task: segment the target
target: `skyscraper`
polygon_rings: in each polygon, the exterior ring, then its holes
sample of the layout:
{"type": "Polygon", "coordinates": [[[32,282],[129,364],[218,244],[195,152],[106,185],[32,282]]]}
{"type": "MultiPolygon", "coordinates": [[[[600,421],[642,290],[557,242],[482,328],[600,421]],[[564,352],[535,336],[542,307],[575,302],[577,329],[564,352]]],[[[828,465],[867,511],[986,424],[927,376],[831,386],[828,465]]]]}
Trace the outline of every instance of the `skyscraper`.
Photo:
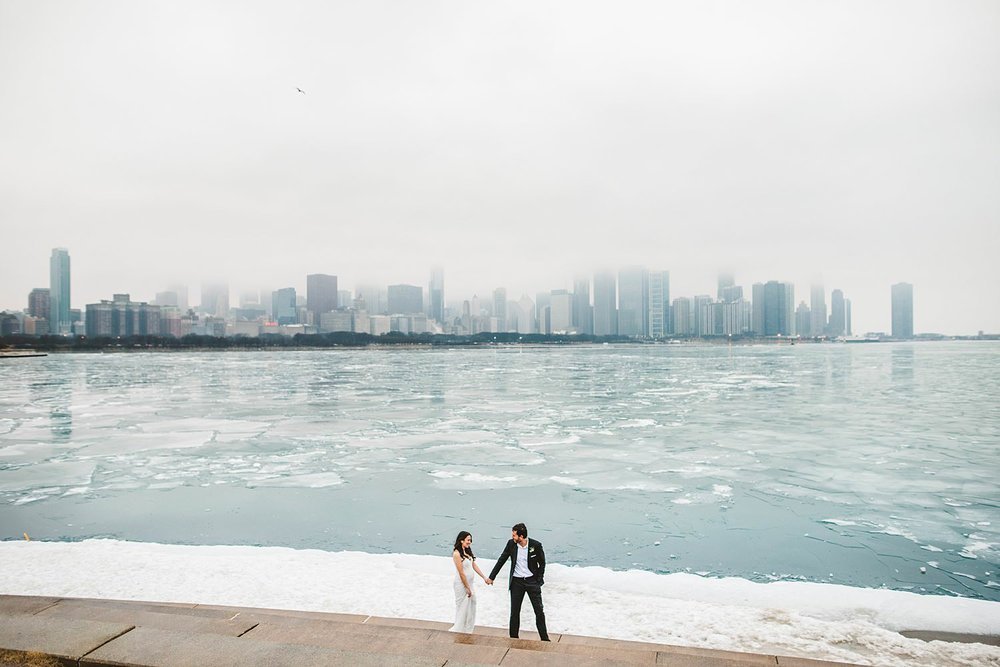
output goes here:
{"type": "Polygon", "coordinates": [[[795,336],[794,304],[794,290],[792,284],[778,281],[769,281],[763,285],[763,335],[770,336],[795,336]]]}
{"type": "Polygon", "coordinates": [[[168,291],[176,292],[177,297],[177,301],[176,305],[182,313],[187,312],[189,309],[188,287],[185,285],[176,284],[168,287],[168,291]]]}
{"type": "Polygon", "coordinates": [[[594,334],[593,311],[590,300],[590,279],[586,276],[578,276],[574,279],[573,302],[573,326],[577,332],[585,334],[594,334]]]}
{"type": "Polygon", "coordinates": [[[743,290],[742,286],[731,285],[720,289],[719,299],[725,303],[733,303],[743,298],[743,290]]]}
{"type": "Polygon", "coordinates": [[[914,334],[913,319],[913,285],[908,283],[898,283],[891,286],[892,309],[891,313],[892,321],[892,337],[899,339],[912,339],[914,334]]]}
{"type": "Polygon", "coordinates": [[[669,271],[656,271],[649,274],[649,291],[648,298],[649,310],[647,335],[653,338],[663,338],[671,332],[670,321],[670,294],[669,271]]]}
{"type": "Polygon", "coordinates": [[[616,297],[617,289],[615,275],[610,272],[600,272],[594,274],[594,304],[593,309],[594,331],[595,335],[601,336],[618,335],[617,301],[616,297]]]}
{"type": "Polygon", "coordinates": [[[691,300],[686,297],[679,297],[673,301],[672,310],[672,316],[673,334],[680,336],[687,336],[694,334],[694,325],[692,315],[691,300]]]}
{"type": "Polygon", "coordinates": [[[803,301],[801,301],[796,310],[796,328],[798,335],[805,337],[811,336],[811,308],[803,301]]]}
{"type": "Polygon", "coordinates": [[[493,290],[493,315],[497,320],[497,331],[502,332],[508,331],[507,296],[507,292],[505,288],[500,287],[493,290]]]}
{"type": "Polygon", "coordinates": [[[63,335],[71,333],[72,320],[70,315],[71,303],[71,288],[70,257],[66,248],[54,248],[50,260],[50,311],[49,318],[50,332],[54,334],[63,335]]]}
{"type": "Polygon", "coordinates": [[[759,336],[764,336],[764,322],[765,286],[763,283],[753,283],[752,288],[751,317],[751,329],[753,334],[759,336]]]}
{"type": "Polygon", "coordinates": [[[201,289],[201,303],[200,310],[205,313],[212,316],[223,318],[227,317],[229,312],[229,287],[228,283],[203,283],[201,289]]]}
{"type": "Polygon", "coordinates": [[[573,295],[566,290],[554,290],[550,293],[549,308],[549,325],[551,333],[569,333],[573,331],[573,295]]]}
{"type": "Polygon", "coordinates": [[[272,317],[279,325],[296,324],[298,321],[296,301],[296,290],[293,288],[283,288],[272,292],[272,317]]]}
{"type": "Polygon", "coordinates": [[[827,308],[825,300],[825,292],[823,284],[813,284],[811,287],[810,310],[810,317],[809,336],[818,337],[825,335],[827,327],[827,308]]]}
{"type": "Polygon", "coordinates": [[[730,301],[730,299],[726,299],[724,295],[724,291],[729,288],[735,286],[735,280],[732,272],[720,272],[718,278],[717,299],[721,301],[730,301]]]}
{"type": "Polygon", "coordinates": [[[618,334],[624,336],[639,337],[648,335],[648,313],[649,309],[648,294],[648,284],[649,280],[648,271],[642,267],[628,267],[619,271],[618,285],[619,293],[618,334]]]}
{"type": "Polygon", "coordinates": [[[431,276],[429,286],[429,303],[428,316],[436,321],[440,324],[444,324],[444,312],[445,306],[443,281],[444,283],[443,269],[439,267],[434,267],[431,272],[431,276]]]}
{"type": "Polygon", "coordinates": [[[32,317],[49,319],[51,312],[51,292],[49,288],[35,288],[30,292],[28,302],[28,312],[32,317]]]}
{"type": "Polygon", "coordinates": [[[837,337],[844,336],[846,331],[846,309],[844,296],[842,290],[836,289],[831,292],[831,308],[828,329],[828,335],[831,337],[837,337]]]}
{"type": "Polygon", "coordinates": [[[534,302],[524,293],[518,302],[512,302],[516,307],[515,313],[516,317],[516,322],[512,323],[515,330],[519,333],[534,333],[537,331],[536,327],[535,306],[534,302]]]}
{"type": "Polygon", "coordinates": [[[713,298],[709,295],[697,295],[693,298],[692,307],[692,313],[693,334],[699,336],[706,336],[713,335],[715,326],[714,312],[711,307],[713,298]]]}
{"type": "Polygon", "coordinates": [[[388,285],[387,295],[388,297],[388,309],[390,314],[415,314],[423,312],[423,298],[422,287],[406,284],[388,285]]]}
{"type": "Polygon", "coordinates": [[[356,290],[356,296],[363,300],[367,312],[371,315],[381,315],[388,314],[388,307],[386,290],[376,285],[359,285],[356,290]]]}
{"type": "Polygon", "coordinates": [[[337,276],[324,274],[308,274],[307,279],[307,287],[306,304],[307,310],[313,313],[314,322],[319,323],[321,314],[332,312],[338,308],[338,281],[337,276]]]}

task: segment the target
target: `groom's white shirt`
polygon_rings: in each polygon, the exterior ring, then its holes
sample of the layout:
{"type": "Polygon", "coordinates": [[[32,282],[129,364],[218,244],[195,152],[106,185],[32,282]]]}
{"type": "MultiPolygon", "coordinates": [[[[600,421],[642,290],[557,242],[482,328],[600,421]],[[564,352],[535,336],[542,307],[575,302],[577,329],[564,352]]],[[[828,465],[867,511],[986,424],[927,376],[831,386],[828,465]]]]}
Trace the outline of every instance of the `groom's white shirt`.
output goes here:
{"type": "Polygon", "coordinates": [[[522,546],[516,544],[517,548],[517,553],[514,565],[513,577],[529,577],[533,576],[528,566],[528,545],[522,546]]]}

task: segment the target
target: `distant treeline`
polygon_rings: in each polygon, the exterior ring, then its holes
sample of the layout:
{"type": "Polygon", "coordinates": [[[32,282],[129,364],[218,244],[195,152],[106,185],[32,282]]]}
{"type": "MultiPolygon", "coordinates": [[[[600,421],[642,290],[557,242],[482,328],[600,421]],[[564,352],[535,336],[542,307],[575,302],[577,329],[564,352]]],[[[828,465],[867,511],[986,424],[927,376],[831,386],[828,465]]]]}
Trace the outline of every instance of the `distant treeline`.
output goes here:
{"type": "Polygon", "coordinates": [[[44,351],[140,350],[147,349],[173,350],[196,349],[257,349],[357,347],[400,345],[405,346],[444,346],[451,347],[508,344],[635,343],[634,339],[622,336],[499,333],[482,333],[474,335],[428,334],[407,334],[396,332],[376,336],[365,333],[337,332],[321,334],[297,334],[291,337],[274,334],[265,334],[257,337],[237,336],[223,338],[192,334],[180,338],[156,336],[135,336],[115,338],[103,337],[30,336],[16,335],[0,337],[0,348],[30,349],[44,351]]]}

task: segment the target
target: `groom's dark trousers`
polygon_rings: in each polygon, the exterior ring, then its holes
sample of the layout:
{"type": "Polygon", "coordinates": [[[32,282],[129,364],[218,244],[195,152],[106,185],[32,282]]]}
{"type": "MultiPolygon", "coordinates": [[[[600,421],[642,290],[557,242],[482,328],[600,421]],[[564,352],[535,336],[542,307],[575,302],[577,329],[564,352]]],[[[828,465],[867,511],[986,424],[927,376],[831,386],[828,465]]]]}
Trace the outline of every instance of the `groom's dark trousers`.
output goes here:
{"type": "Polygon", "coordinates": [[[516,639],[519,635],[520,613],[524,597],[526,593],[535,614],[537,630],[542,640],[547,640],[548,638],[540,585],[534,577],[526,578],[512,577],[510,584],[511,612],[509,624],[509,636],[516,639]]]}

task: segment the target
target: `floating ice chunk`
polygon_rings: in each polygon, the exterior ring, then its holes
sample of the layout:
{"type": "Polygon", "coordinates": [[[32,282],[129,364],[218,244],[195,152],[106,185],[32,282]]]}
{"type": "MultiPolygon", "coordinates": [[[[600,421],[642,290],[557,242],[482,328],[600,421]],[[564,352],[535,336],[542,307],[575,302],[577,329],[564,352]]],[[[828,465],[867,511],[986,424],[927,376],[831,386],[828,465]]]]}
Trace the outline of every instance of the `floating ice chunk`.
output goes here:
{"type": "Polygon", "coordinates": [[[848,520],[838,519],[824,519],[819,522],[831,524],[839,526],[854,526],[858,525],[856,522],[848,520]]]}
{"type": "Polygon", "coordinates": [[[315,488],[323,488],[342,484],[343,480],[336,472],[318,472],[296,475],[282,476],[247,482],[247,487],[292,487],[315,488]]]}
{"type": "Polygon", "coordinates": [[[725,498],[731,498],[733,490],[731,486],[726,485],[714,484],[713,487],[713,494],[725,498]]]}

